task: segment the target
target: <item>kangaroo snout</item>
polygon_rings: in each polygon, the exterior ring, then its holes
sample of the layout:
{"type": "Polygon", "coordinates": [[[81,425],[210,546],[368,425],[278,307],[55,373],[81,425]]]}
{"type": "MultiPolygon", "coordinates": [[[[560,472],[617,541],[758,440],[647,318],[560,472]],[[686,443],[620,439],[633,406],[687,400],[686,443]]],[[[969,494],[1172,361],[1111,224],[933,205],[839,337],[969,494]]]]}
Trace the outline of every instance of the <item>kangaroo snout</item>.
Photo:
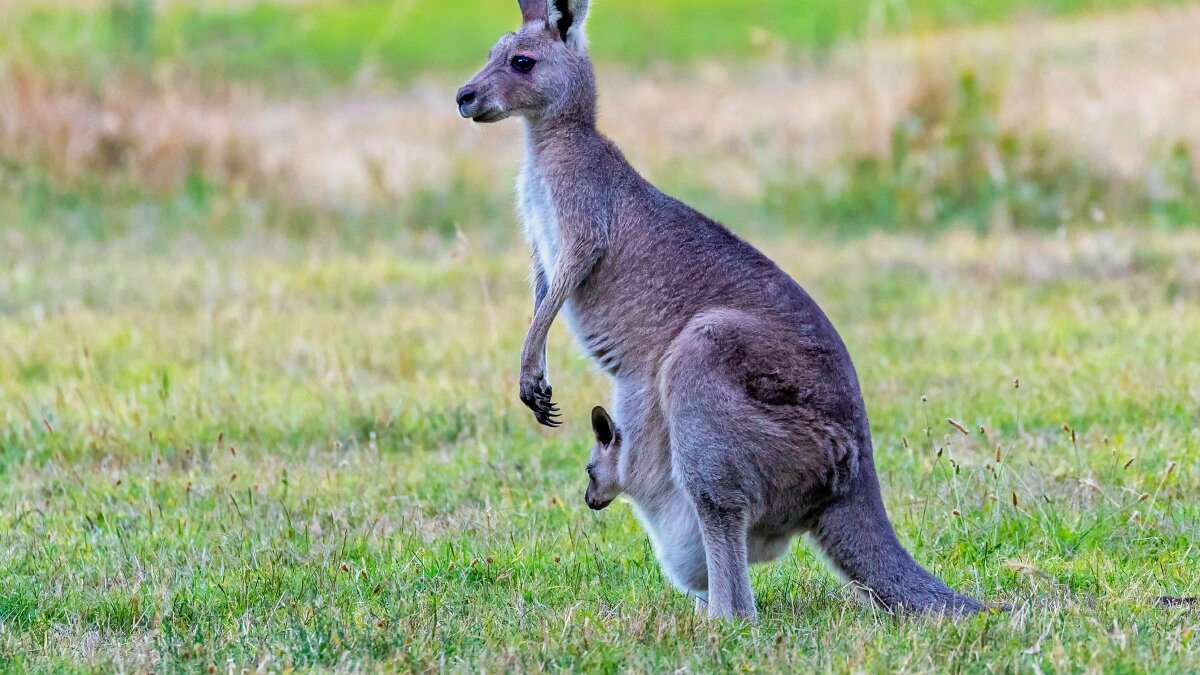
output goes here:
{"type": "Polygon", "coordinates": [[[478,98],[476,89],[473,85],[469,84],[460,88],[456,95],[456,103],[458,107],[460,115],[465,118],[470,118],[475,116],[475,104],[478,98]]]}
{"type": "Polygon", "coordinates": [[[507,117],[501,104],[488,91],[488,87],[471,82],[460,88],[455,96],[460,116],[478,123],[489,123],[499,121],[507,117]]]}
{"type": "Polygon", "coordinates": [[[613,499],[604,500],[598,498],[592,494],[591,488],[589,488],[585,494],[585,501],[589,509],[598,511],[604,509],[612,503],[613,499]]]}

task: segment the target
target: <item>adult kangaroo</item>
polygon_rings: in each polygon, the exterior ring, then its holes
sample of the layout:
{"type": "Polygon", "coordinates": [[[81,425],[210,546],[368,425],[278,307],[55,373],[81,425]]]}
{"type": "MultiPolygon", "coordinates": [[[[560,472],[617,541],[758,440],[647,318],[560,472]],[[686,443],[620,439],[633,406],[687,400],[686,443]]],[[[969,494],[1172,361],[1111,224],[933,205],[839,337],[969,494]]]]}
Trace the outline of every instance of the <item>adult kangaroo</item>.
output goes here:
{"type": "Polygon", "coordinates": [[[669,579],[709,603],[710,616],[755,618],[756,610],[749,580],[749,562],[777,558],[796,534],[810,533],[835,567],[880,606],[890,611],[972,612],[982,608],[975,600],[959,595],[917,564],[896,538],[881,499],[866,413],[854,368],[840,336],[811,297],[769,259],[721,225],[659,191],[632,168],[615,145],[596,130],[596,82],[583,31],[588,0],[518,0],[524,25],[499,39],[482,70],[456,94],[460,115],[485,124],[518,115],[526,125],[526,156],[518,181],[519,209],[533,253],[534,316],[521,352],[520,397],[543,426],[559,424],[544,363],[550,325],[561,312],[584,349],[613,380],[613,434],[621,434],[620,485],[633,503],[669,579]]]}

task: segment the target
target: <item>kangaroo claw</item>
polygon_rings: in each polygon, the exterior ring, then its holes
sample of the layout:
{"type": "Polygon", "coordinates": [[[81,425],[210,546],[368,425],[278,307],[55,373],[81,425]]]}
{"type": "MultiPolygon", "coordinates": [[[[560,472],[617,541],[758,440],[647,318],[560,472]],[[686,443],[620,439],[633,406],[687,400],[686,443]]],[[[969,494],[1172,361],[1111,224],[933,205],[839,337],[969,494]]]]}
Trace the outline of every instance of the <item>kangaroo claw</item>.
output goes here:
{"type": "Polygon", "coordinates": [[[521,378],[520,397],[523,403],[533,412],[538,423],[548,427],[557,427],[561,425],[559,418],[561,415],[559,407],[552,401],[552,387],[541,375],[521,378]]]}

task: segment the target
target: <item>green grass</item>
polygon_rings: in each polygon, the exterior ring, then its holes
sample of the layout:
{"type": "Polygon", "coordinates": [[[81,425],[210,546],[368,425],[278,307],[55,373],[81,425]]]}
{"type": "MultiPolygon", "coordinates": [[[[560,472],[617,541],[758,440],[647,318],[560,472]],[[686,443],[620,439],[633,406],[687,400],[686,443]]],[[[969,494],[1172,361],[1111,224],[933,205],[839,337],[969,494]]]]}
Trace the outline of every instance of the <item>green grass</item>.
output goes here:
{"type": "MultiPolygon", "coordinates": [[[[446,185],[378,203],[319,207],[279,196],[279,185],[207,176],[198,157],[179,186],[157,189],[121,163],[78,175],[14,142],[0,161],[0,671],[305,670],[867,671],[1200,672],[1199,609],[1159,607],[1156,596],[1200,596],[1200,438],[1194,429],[1200,404],[1200,200],[1192,156],[1183,143],[1151,158],[1163,190],[1112,177],[1034,133],[1001,129],[995,86],[968,71],[915,104],[879,155],[843,158],[818,180],[795,176],[787,166],[762,166],[766,198],[754,204],[717,199],[681,160],[655,177],[749,236],[816,295],[848,342],[864,386],[887,503],[901,538],[918,559],[963,592],[1016,609],[965,621],[896,620],[864,608],[805,546],[753,574],[760,624],[708,623],[665,581],[626,502],[597,514],[583,506],[589,408],[608,399],[608,382],[581,358],[561,325],[552,333],[551,373],[568,425],[552,433],[538,428],[516,398],[516,359],[529,314],[527,252],[517,239],[506,178],[465,170],[446,185]]],[[[139,0],[122,0],[111,13],[15,9],[0,17],[0,56],[24,64],[11,74],[100,79],[154,71],[317,91],[327,96],[371,67],[396,80],[472,69],[498,32],[514,26],[515,3],[364,2],[222,10],[178,3],[154,17],[139,0]]],[[[863,34],[868,2],[760,3],[598,0],[591,35],[601,60],[629,64],[762,54],[752,28],[764,26],[799,56],[863,34]]],[[[1061,14],[1134,4],[1107,0],[881,3],[889,31],[1003,20],[1025,12],[1061,14]]]]}
{"type": "MultiPolygon", "coordinates": [[[[224,8],[182,2],[155,13],[149,0],[114,0],[111,11],[92,13],[70,8],[10,9],[0,32],[0,52],[99,75],[113,63],[152,63],[213,80],[255,80],[289,88],[347,83],[368,72],[406,82],[431,71],[461,76],[478,66],[497,37],[520,22],[513,0],[460,3],[429,0],[373,0],[295,4],[264,2],[224,8]]],[[[793,56],[814,55],[840,41],[859,39],[869,31],[923,30],[1005,20],[1025,15],[1065,15],[1150,4],[1173,4],[1181,0],[1021,0],[1014,2],[939,0],[911,3],[903,1],[833,0],[738,2],[731,0],[668,0],[650,3],[633,0],[607,0],[595,3],[590,33],[596,60],[642,66],[652,63],[763,56],[781,48],[793,56]]]]}
{"type": "Polygon", "coordinates": [[[503,231],[508,219],[460,212],[461,239],[424,232],[412,211],[371,226],[283,210],[276,225],[246,224],[260,206],[235,201],[202,208],[186,198],[158,203],[115,192],[64,199],[4,189],[0,196],[0,423],[0,666],[15,670],[298,668],[672,670],[896,670],[1182,672],[1200,669],[1197,610],[1159,608],[1153,597],[1199,595],[1200,445],[1194,429],[1200,398],[1200,238],[1150,230],[989,237],[952,233],[931,240],[889,234],[839,242],[778,232],[755,240],[814,293],[842,331],[857,362],[871,415],[885,497],[902,539],[922,562],[965,593],[1018,608],[966,621],[895,620],[863,608],[805,547],[753,575],[762,621],[755,626],[697,620],[687,599],[667,586],[627,503],[593,514],[583,505],[589,407],[607,399],[608,384],[581,358],[560,326],[552,339],[551,372],[568,424],[554,433],[538,430],[515,396],[516,357],[528,314],[525,250],[503,231]],[[958,435],[945,419],[961,420],[972,435],[958,435]]]}

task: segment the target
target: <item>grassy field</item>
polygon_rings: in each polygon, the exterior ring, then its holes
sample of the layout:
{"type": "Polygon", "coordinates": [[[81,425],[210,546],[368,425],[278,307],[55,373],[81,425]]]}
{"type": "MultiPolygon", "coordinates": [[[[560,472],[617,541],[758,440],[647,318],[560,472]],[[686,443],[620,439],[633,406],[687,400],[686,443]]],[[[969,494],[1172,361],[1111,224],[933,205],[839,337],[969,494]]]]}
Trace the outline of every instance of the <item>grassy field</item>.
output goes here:
{"type": "Polygon", "coordinates": [[[514,396],[515,358],[528,313],[522,248],[484,244],[470,222],[456,241],[404,233],[353,240],[328,231],[297,237],[253,230],[212,237],[134,232],[89,240],[60,236],[70,226],[51,210],[42,230],[8,230],[0,252],[0,653],[9,669],[335,667],[585,669],[1083,670],[1180,672],[1200,668],[1197,610],[1157,607],[1154,597],[1197,595],[1200,439],[1194,429],[1200,393],[1200,237],[1123,231],[1069,233],[1064,237],[947,235],[933,240],[880,235],[846,243],[778,236],[758,242],[822,300],[856,355],[870,411],[887,501],[902,538],[926,564],[964,592],[1018,608],[965,622],[898,621],[862,608],[806,548],[753,576],[763,621],[756,627],[698,621],[684,597],[668,588],[627,505],[594,514],[582,504],[590,406],[606,399],[607,386],[556,328],[550,366],[569,423],[559,432],[539,432],[514,396]]]}
{"type": "Polygon", "coordinates": [[[454,117],[447,93],[513,19],[515,2],[194,3],[87,0],[56,4],[0,0],[0,671],[469,671],[1200,672],[1200,606],[1159,599],[1200,596],[1200,164],[1194,7],[1086,16],[1135,4],[1118,0],[927,2],[760,3],[598,0],[590,29],[603,69],[604,125],[655,180],[719,216],[773,257],[817,298],[847,340],[864,387],[885,499],[901,538],[919,560],[962,592],[1014,609],[964,620],[895,619],[862,606],[801,541],[781,562],[753,570],[760,623],[709,623],[664,579],[626,502],[594,514],[583,503],[591,405],[608,402],[607,380],[584,360],[561,325],[551,333],[550,372],[567,424],[555,432],[538,428],[516,397],[517,354],[530,313],[526,263],[508,193],[521,135],[513,125],[476,132],[454,117]],[[839,52],[832,45],[873,31],[920,36],[930,60],[885,41],[839,52]],[[1016,19],[1019,28],[969,28],[1016,19]],[[642,68],[663,59],[683,70],[642,68]]]}

